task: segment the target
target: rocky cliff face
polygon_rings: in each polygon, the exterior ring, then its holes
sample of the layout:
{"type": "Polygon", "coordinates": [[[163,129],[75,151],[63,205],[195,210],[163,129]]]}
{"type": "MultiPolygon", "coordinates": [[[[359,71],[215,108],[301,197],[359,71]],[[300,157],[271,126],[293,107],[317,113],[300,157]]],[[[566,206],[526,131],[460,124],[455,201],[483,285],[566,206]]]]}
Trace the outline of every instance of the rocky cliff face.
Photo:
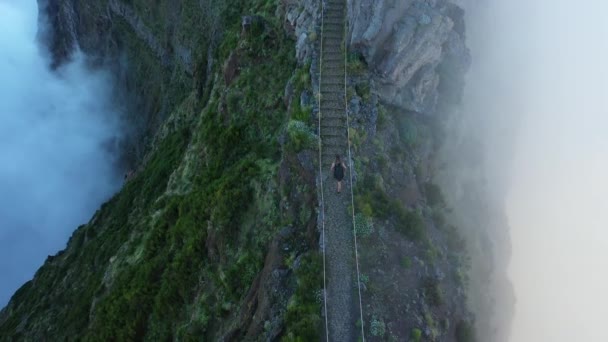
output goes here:
{"type": "Polygon", "coordinates": [[[391,0],[353,0],[349,8],[350,43],[354,50],[362,53],[367,63],[375,73],[379,94],[383,101],[414,112],[429,114],[436,112],[439,99],[439,90],[442,74],[441,65],[450,62],[452,72],[462,75],[469,65],[469,55],[465,44],[463,12],[461,8],[447,1],[437,0],[430,1],[414,0],[403,1],[391,0]]]}
{"type": "MultiPolygon", "coordinates": [[[[479,340],[485,341],[506,341],[514,303],[513,290],[505,274],[510,254],[510,245],[507,223],[499,203],[493,202],[484,183],[483,160],[475,140],[465,133],[468,126],[460,105],[464,83],[464,76],[471,62],[465,39],[464,11],[455,2],[438,0],[378,1],[354,0],[349,3],[349,40],[351,51],[360,55],[371,73],[362,78],[353,77],[351,81],[357,95],[351,103],[351,110],[355,116],[362,115],[362,123],[367,118],[368,124],[359,126],[369,136],[385,135],[390,131],[377,126],[377,107],[388,106],[388,113],[397,111],[406,124],[392,123],[402,130],[401,135],[410,136],[418,147],[410,151],[415,160],[409,162],[412,168],[421,172],[411,176],[399,174],[400,184],[390,186],[403,201],[414,207],[420,207],[419,194],[425,193],[424,182],[434,181],[440,184],[451,210],[444,213],[446,220],[467,240],[471,271],[467,280],[469,305],[475,314],[479,340]],[[426,142],[436,147],[422,150],[421,127],[429,127],[434,137],[426,142]],[[363,82],[371,84],[371,101],[364,101],[366,91],[361,92],[363,82]],[[373,104],[376,95],[381,106],[373,104]]],[[[382,154],[382,149],[375,149],[369,156],[382,154]]],[[[378,173],[378,167],[373,165],[368,171],[378,173]]],[[[443,225],[433,216],[435,226],[443,225]]],[[[385,142],[394,140],[386,137],[379,139],[385,142]]],[[[387,159],[394,161],[395,155],[387,155],[387,159]]]]}

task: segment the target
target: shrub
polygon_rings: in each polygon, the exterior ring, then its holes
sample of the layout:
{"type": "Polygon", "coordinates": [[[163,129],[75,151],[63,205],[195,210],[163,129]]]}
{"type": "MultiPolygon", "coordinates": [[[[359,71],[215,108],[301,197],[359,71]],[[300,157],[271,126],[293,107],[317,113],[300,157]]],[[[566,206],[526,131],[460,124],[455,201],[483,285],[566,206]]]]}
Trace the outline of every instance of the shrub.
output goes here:
{"type": "Polygon", "coordinates": [[[321,319],[320,315],[321,309],[321,304],[318,300],[318,295],[319,291],[322,287],[322,277],[319,271],[322,267],[320,255],[316,254],[309,254],[303,257],[299,267],[296,271],[297,285],[296,291],[289,302],[285,319],[286,331],[284,341],[312,341],[318,339],[318,330],[321,319]]]}
{"type": "Polygon", "coordinates": [[[385,323],[381,320],[379,320],[375,317],[373,317],[370,326],[370,331],[373,336],[378,337],[382,337],[384,336],[386,332],[386,328],[385,323]]]}
{"type": "Polygon", "coordinates": [[[444,303],[443,292],[440,287],[439,283],[435,278],[428,277],[424,282],[424,293],[426,298],[431,305],[435,306],[439,306],[444,303]]]}
{"type": "Polygon", "coordinates": [[[295,120],[290,120],[287,129],[289,140],[289,148],[296,152],[302,151],[301,150],[314,147],[317,141],[317,137],[305,123],[301,121],[295,120]]]}
{"type": "Polygon", "coordinates": [[[409,238],[413,240],[422,240],[425,235],[425,223],[421,216],[416,211],[406,210],[399,201],[389,197],[382,188],[381,178],[366,175],[362,183],[362,192],[355,197],[357,210],[365,215],[370,217],[386,219],[394,215],[397,220],[397,229],[409,238]]]}
{"type": "Polygon", "coordinates": [[[379,104],[378,105],[378,119],[376,122],[378,129],[382,129],[386,123],[387,118],[388,114],[385,107],[383,105],[379,104]]]}
{"type": "Polygon", "coordinates": [[[366,140],[367,136],[366,132],[364,131],[358,130],[352,127],[348,128],[349,139],[350,137],[350,142],[356,152],[362,144],[366,140]]]}
{"type": "Polygon", "coordinates": [[[355,86],[355,90],[359,97],[360,96],[365,102],[369,102],[371,98],[371,92],[369,83],[365,82],[366,83],[360,83],[356,85],[355,86]]]}
{"type": "Polygon", "coordinates": [[[414,342],[420,342],[422,337],[422,332],[420,329],[416,328],[414,328],[411,332],[411,341],[414,342]]]}
{"type": "Polygon", "coordinates": [[[347,60],[347,71],[349,74],[358,75],[362,74],[365,71],[366,67],[363,56],[359,53],[353,52],[348,55],[347,60]]]}
{"type": "Polygon", "coordinates": [[[414,240],[420,240],[424,237],[425,233],[425,224],[423,219],[419,213],[415,211],[410,210],[406,210],[401,207],[398,207],[398,229],[405,235],[410,238],[414,240]]]}
{"type": "Polygon", "coordinates": [[[372,218],[361,213],[357,213],[355,217],[355,229],[357,236],[362,237],[367,237],[373,233],[374,229],[372,218]]]}
{"type": "Polygon", "coordinates": [[[299,101],[294,101],[296,102],[292,103],[291,119],[298,121],[300,121],[306,123],[310,122],[312,117],[311,112],[312,108],[307,106],[303,107],[301,107],[299,101]]]}
{"type": "Polygon", "coordinates": [[[409,269],[412,265],[412,261],[410,257],[406,256],[401,259],[401,266],[407,269],[409,269]]]}
{"type": "Polygon", "coordinates": [[[296,93],[299,93],[306,89],[311,88],[310,75],[309,71],[310,69],[310,64],[308,63],[303,66],[298,68],[294,74],[293,79],[294,77],[294,85],[296,93]]]}

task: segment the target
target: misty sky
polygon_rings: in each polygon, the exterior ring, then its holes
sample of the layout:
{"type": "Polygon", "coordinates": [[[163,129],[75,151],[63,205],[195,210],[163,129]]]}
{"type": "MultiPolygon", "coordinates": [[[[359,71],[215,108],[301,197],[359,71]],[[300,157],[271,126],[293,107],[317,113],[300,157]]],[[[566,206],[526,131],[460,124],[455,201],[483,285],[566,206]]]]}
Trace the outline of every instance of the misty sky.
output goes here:
{"type": "Polygon", "coordinates": [[[608,313],[608,133],[608,2],[601,0],[568,1],[564,0],[486,0],[483,9],[469,14],[469,32],[474,61],[465,102],[481,114],[489,163],[489,183],[506,201],[506,209],[511,227],[513,254],[509,273],[515,287],[517,302],[511,342],[608,341],[608,330],[604,327],[608,313]]]}
{"type": "Polygon", "coordinates": [[[46,258],[64,247],[73,230],[79,225],[87,222],[98,206],[120,187],[120,178],[112,168],[114,159],[104,146],[109,146],[119,134],[119,115],[109,104],[109,81],[103,73],[87,71],[79,58],[55,75],[47,69],[48,61],[41,57],[35,38],[37,30],[37,9],[35,0],[0,0],[0,96],[0,307],[4,306],[12,294],[21,284],[30,279],[46,258]]]}

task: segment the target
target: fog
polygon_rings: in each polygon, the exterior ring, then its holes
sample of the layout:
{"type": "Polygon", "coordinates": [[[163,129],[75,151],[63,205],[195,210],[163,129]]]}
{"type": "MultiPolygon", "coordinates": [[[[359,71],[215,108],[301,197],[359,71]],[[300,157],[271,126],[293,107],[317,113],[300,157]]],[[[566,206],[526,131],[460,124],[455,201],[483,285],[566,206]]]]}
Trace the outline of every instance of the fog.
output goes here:
{"type": "Polygon", "coordinates": [[[608,83],[608,3],[603,0],[568,1],[564,0],[471,0],[467,13],[468,36],[473,58],[473,68],[468,77],[464,108],[478,123],[471,128],[483,142],[486,167],[486,185],[493,196],[499,200],[507,216],[511,230],[512,252],[508,273],[514,285],[516,302],[510,340],[514,342],[608,341],[608,331],[603,324],[608,314],[608,226],[608,83]]]}
{"type": "Polygon", "coordinates": [[[36,42],[37,24],[37,1],[0,0],[0,95],[0,307],[4,306],[17,288],[31,278],[47,257],[63,248],[74,229],[87,222],[98,206],[120,187],[121,180],[115,169],[116,162],[112,151],[121,135],[118,111],[110,105],[110,81],[104,73],[88,71],[81,56],[74,56],[75,61],[53,73],[46,67],[49,63],[36,42]]]}

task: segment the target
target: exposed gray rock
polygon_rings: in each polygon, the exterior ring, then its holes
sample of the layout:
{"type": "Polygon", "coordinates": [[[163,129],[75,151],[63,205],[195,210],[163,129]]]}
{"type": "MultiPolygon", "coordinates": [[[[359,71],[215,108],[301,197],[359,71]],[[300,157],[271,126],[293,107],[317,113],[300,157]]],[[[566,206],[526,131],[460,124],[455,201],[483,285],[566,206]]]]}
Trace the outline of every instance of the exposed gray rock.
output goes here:
{"type": "Polygon", "coordinates": [[[353,0],[349,6],[350,22],[350,44],[352,48],[362,53],[368,63],[374,71],[381,100],[408,110],[428,114],[434,113],[437,106],[438,93],[441,77],[438,67],[443,61],[446,54],[445,47],[447,43],[452,58],[452,67],[466,69],[469,62],[468,51],[465,47],[462,26],[462,10],[445,0],[426,1],[422,0],[408,0],[404,1],[394,0],[353,0]]]}
{"type": "Polygon", "coordinates": [[[311,0],[298,1],[294,0],[283,0],[286,12],[285,18],[287,26],[293,31],[297,40],[296,47],[296,56],[299,63],[303,63],[312,58],[313,50],[312,40],[316,39],[317,31],[319,24],[321,11],[319,10],[320,2],[311,0]]]}
{"type": "Polygon", "coordinates": [[[304,90],[300,95],[300,106],[303,108],[312,106],[314,104],[313,101],[313,97],[311,92],[307,90],[304,90]]]}

